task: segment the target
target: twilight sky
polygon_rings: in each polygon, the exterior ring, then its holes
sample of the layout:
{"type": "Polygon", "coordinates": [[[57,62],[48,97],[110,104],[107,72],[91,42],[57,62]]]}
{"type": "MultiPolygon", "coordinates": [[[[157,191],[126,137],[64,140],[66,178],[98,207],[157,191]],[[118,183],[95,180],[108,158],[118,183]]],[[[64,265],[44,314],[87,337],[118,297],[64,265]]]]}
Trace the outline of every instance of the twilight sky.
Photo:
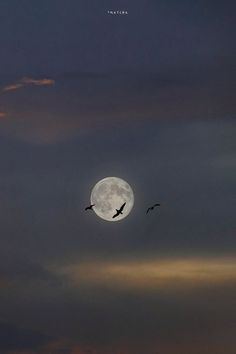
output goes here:
{"type": "Polygon", "coordinates": [[[0,354],[235,354],[236,308],[236,250],[235,231],[236,159],[235,86],[236,78],[235,5],[234,1],[188,0],[135,1],[49,0],[9,0],[0,2],[0,159],[1,163],[0,186],[0,354]],[[135,205],[130,215],[121,222],[110,223],[98,218],[94,213],[84,213],[84,207],[88,205],[91,190],[95,183],[106,176],[116,176],[127,180],[135,193],[135,205]],[[146,216],[146,208],[154,202],[161,202],[161,208],[146,216]],[[119,16],[108,14],[107,10],[128,10],[128,15],[119,16]]]}

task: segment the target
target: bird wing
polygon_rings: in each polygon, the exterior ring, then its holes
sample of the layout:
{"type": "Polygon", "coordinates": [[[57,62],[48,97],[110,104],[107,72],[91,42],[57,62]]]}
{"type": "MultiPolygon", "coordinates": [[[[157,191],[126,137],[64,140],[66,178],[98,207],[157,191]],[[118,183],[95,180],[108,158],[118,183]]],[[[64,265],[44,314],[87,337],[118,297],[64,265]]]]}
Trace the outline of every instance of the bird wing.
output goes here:
{"type": "Polygon", "coordinates": [[[161,206],[159,205],[161,204],[157,203],[153,206],[161,206]]]}
{"type": "Polygon", "coordinates": [[[116,214],[113,215],[113,218],[117,217],[120,213],[121,212],[117,211],[116,214]]]}
{"type": "Polygon", "coordinates": [[[120,207],[119,211],[122,211],[123,210],[126,203],[126,202],[120,207]]]}
{"type": "Polygon", "coordinates": [[[95,204],[94,204],[91,205],[85,208],[85,210],[90,210],[91,209],[92,211],[94,205],[95,207],[95,204]]]}
{"type": "Polygon", "coordinates": [[[121,209],[117,210],[117,213],[113,215],[113,218],[117,217],[120,213],[121,214],[122,211],[126,203],[126,201],[120,208],[121,209]]]}
{"type": "Polygon", "coordinates": [[[150,210],[151,208],[149,207],[146,212],[146,215],[150,210]]]}

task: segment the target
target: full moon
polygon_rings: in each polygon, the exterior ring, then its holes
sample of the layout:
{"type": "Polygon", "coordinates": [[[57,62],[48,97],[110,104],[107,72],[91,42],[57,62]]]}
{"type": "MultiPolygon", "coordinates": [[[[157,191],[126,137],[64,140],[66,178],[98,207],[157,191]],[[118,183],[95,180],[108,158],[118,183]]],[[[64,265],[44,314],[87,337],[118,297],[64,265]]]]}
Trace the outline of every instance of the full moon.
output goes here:
{"type": "Polygon", "coordinates": [[[110,221],[118,221],[124,218],[129,214],[133,207],[134,203],[134,195],[132,190],[130,186],[127,182],[120,178],[114,177],[107,177],[97,182],[93,188],[91,194],[91,204],[94,204],[93,210],[99,217],[105,220],[110,221]],[[122,212],[123,214],[118,215],[115,219],[112,215],[116,214],[116,209],[120,210],[120,207],[125,203],[126,203],[122,212]]]}

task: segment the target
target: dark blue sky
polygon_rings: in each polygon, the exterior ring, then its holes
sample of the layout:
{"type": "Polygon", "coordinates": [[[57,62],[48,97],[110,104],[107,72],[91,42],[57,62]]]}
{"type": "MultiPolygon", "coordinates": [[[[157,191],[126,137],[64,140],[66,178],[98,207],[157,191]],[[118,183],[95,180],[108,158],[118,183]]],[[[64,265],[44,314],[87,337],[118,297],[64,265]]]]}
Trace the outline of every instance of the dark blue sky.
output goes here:
{"type": "Polygon", "coordinates": [[[0,3],[0,20],[1,74],[46,74],[80,71],[104,72],[118,70],[154,71],[158,73],[175,69],[180,67],[195,71],[206,66],[217,66],[225,60],[233,60],[235,53],[235,29],[234,22],[235,5],[233,1],[182,1],[178,4],[174,1],[92,1],[88,0],[84,1],[71,0],[67,2],[59,0],[32,1],[24,0],[20,2],[11,0],[0,3]],[[128,16],[107,16],[107,9],[128,9],[128,16]]]}
{"type": "Polygon", "coordinates": [[[1,163],[0,186],[0,354],[235,354],[235,291],[236,287],[235,234],[235,181],[236,177],[235,70],[235,3],[230,1],[95,1],[25,1],[9,0],[0,2],[0,159],[1,163]],[[121,222],[108,223],[83,210],[89,201],[91,189],[98,180],[107,176],[118,176],[128,181],[135,193],[135,205],[130,215],[121,222]],[[154,202],[161,202],[161,208],[146,216],[146,208],[154,202]],[[107,10],[127,10],[129,15],[109,15],[107,10]]]}

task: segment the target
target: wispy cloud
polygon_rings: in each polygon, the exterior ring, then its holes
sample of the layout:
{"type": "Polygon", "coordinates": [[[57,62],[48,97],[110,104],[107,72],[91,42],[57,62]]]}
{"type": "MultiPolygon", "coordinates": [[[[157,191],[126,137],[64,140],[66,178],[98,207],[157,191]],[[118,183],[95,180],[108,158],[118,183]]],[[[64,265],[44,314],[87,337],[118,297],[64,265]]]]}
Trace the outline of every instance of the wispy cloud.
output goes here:
{"type": "Polygon", "coordinates": [[[46,78],[40,79],[35,79],[26,77],[22,79],[22,82],[25,84],[30,84],[42,86],[49,85],[53,85],[55,84],[55,80],[50,79],[46,78]]]}
{"type": "Polygon", "coordinates": [[[56,81],[60,80],[57,90],[44,90],[45,86],[51,87],[56,82],[50,78],[40,78],[24,77],[2,89],[8,92],[3,93],[8,104],[12,104],[11,112],[19,117],[23,116],[23,120],[18,120],[17,124],[8,127],[7,134],[11,133],[19,138],[35,144],[50,144],[76,137],[83,131],[96,131],[101,128],[115,128],[123,124],[135,124],[144,121],[157,121],[161,123],[180,121],[187,121],[216,119],[235,116],[235,109],[233,91],[224,78],[220,80],[206,79],[191,77],[187,81],[178,77],[171,80],[171,75],[148,76],[125,74],[110,74],[103,76],[92,74],[87,75],[79,73],[68,76],[57,76],[56,81]],[[17,95],[11,95],[10,90],[17,90],[13,84],[20,85],[18,89],[31,88],[33,90],[25,90],[29,104],[25,107],[25,101],[19,102],[17,95]],[[44,95],[44,99],[34,96],[33,92],[35,87],[42,88],[40,95],[44,95]]]}
{"type": "Polygon", "coordinates": [[[64,267],[60,271],[71,279],[75,284],[96,285],[108,286],[113,288],[128,289],[132,288],[149,289],[155,289],[176,288],[184,286],[189,287],[207,284],[212,285],[228,282],[232,282],[236,281],[236,263],[235,259],[229,257],[221,258],[214,257],[212,258],[187,258],[143,260],[144,261],[121,261],[99,262],[86,263],[77,265],[72,265],[64,267]]]}
{"type": "Polygon", "coordinates": [[[24,86],[22,83],[13,83],[15,84],[11,84],[4,87],[3,90],[4,92],[13,91],[17,90],[24,86]]]}
{"type": "Polygon", "coordinates": [[[5,92],[12,91],[14,91],[20,89],[29,85],[44,86],[48,86],[53,85],[55,84],[55,80],[47,78],[36,79],[28,77],[25,77],[20,80],[19,81],[6,86],[1,90],[5,92]]]}

